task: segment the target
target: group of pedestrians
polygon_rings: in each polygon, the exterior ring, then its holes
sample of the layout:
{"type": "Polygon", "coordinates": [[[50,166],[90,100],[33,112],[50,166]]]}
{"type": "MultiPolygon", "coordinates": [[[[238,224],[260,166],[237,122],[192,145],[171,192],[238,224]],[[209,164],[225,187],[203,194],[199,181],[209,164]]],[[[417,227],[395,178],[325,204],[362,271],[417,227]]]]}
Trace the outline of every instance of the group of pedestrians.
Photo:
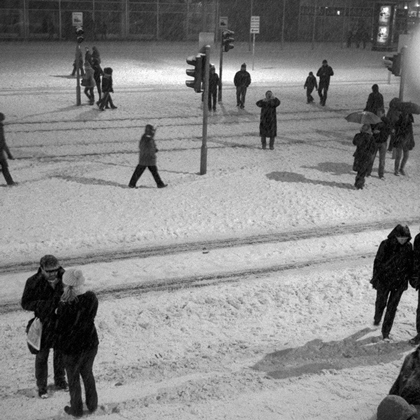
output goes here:
{"type": "Polygon", "coordinates": [[[64,407],[65,412],[76,417],[81,417],[83,413],[83,407],[80,378],[84,383],[86,405],[89,412],[94,412],[98,406],[98,398],[93,370],[93,365],[98,349],[99,342],[95,322],[98,306],[98,300],[94,292],[86,290],[84,276],[81,270],[72,268],[64,270],[55,256],[51,255],[46,255],[41,258],[38,271],[26,281],[21,301],[21,305],[23,309],[34,312],[34,316],[40,320],[42,327],[41,344],[39,350],[31,349],[35,354],[35,376],[39,397],[45,399],[49,397],[48,388],[48,360],[51,349],[53,352],[53,365],[55,390],[69,390],[70,398],[70,405],[64,407]]]}

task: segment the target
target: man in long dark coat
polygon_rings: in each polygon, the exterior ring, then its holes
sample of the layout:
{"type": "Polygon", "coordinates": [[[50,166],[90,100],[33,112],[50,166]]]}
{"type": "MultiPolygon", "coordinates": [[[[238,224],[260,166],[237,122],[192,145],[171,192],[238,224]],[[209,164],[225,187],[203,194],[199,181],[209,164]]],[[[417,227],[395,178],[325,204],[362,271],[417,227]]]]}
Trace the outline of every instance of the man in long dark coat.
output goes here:
{"type": "Polygon", "coordinates": [[[412,277],[413,263],[413,251],[411,241],[411,234],[408,226],[403,226],[399,223],[390,233],[386,240],[382,241],[379,247],[374,261],[373,274],[371,282],[373,288],[377,290],[375,306],[374,325],[379,325],[384,311],[386,311],[382,327],[382,331],[383,339],[388,339],[392,327],[399,302],[404,291],[407,290],[409,281],[412,277]]]}
{"type": "Polygon", "coordinates": [[[33,311],[35,316],[39,318],[42,324],[41,347],[35,358],[35,373],[39,396],[42,398],[47,398],[48,360],[50,349],[54,347],[54,358],[53,362],[54,370],[54,381],[57,389],[67,389],[67,384],[65,380],[65,373],[62,353],[55,348],[56,332],[55,328],[56,320],[56,310],[63,292],[63,288],[62,277],[65,271],[60,265],[56,257],[52,255],[46,255],[40,259],[40,266],[37,273],[27,280],[25,286],[21,301],[21,305],[24,310],[33,311]]]}
{"type": "Polygon", "coordinates": [[[266,138],[269,137],[269,146],[270,150],[274,150],[274,142],[277,135],[277,120],[276,109],[280,104],[280,100],[274,96],[271,91],[267,91],[264,99],[258,101],[256,105],[261,108],[260,125],[260,132],[262,147],[264,149],[266,149],[266,138]]]}
{"type": "Polygon", "coordinates": [[[320,99],[320,104],[324,107],[326,103],[328,88],[329,90],[330,79],[334,74],[332,67],[328,65],[328,61],[324,59],[321,66],[318,70],[316,75],[319,77],[318,92],[320,99]]]}

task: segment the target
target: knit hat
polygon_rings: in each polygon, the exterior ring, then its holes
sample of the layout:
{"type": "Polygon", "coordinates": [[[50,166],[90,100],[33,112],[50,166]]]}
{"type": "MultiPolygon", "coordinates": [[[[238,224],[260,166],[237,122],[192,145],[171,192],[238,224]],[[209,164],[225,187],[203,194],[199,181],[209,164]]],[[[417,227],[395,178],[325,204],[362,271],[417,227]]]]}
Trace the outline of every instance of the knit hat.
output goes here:
{"type": "Polygon", "coordinates": [[[59,263],[56,257],[52,255],[44,255],[40,260],[40,266],[44,268],[47,267],[55,267],[59,266],[59,263]]]}
{"type": "Polygon", "coordinates": [[[246,63],[243,63],[241,66],[241,68],[246,68],[246,63]]]}
{"type": "Polygon", "coordinates": [[[377,411],[377,420],[412,420],[418,417],[413,417],[418,413],[414,406],[406,402],[402,397],[395,395],[388,395],[379,405],[377,411]]]}
{"type": "Polygon", "coordinates": [[[84,284],[85,283],[85,279],[81,270],[80,269],[70,268],[65,271],[62,278],[63,284],[67,286],[78,287],[84,284]]]}

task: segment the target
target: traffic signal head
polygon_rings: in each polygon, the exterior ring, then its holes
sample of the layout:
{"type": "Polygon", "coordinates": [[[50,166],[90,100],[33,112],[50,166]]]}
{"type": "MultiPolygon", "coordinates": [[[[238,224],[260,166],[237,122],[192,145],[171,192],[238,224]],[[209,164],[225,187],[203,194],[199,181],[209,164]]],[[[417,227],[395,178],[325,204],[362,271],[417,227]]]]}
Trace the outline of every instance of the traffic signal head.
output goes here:
{"type": "Polygon", "coordinates": [[[186,70],[186,74],[194,78],[194,80],[187,80],[186,83],[187,86],[193,88],[198,94],[202,91],[201,87],[203,75],[203,64],[205,61],[202,54],[195,56],[189,56],[186,60],[187,64],[192,65],[194,68],[186,70]]]}
{"type": "Polygon", "coordinates": [[[232,45],[234,41],[233,34],[234,36],[234,32],[229,30],[226,30],[222,32],[222,42],[223,50],[226,52],[230,51],[229,50],[234,48],[234,46],[232,45]]]}
{"type": "Polygon", "coordinates": [[[82,43],[84,40],[84,31],[82,27],[80,26],[76,28],[76,31],[77,43],[82,43]]]}

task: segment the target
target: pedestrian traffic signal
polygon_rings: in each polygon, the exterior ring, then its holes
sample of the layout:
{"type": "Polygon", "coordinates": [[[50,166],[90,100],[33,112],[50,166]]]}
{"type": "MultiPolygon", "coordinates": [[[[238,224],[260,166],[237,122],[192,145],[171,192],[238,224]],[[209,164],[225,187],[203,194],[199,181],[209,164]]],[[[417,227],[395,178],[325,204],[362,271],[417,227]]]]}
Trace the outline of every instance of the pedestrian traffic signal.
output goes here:
{"type": "Polygon", "coordinates": [[[234,41],[233,34],[234,36],[234,32],[229,30],[226,30],[222,32],[222,45],[224,52],[228,52],[229,50],[234,48],[234,46],[232,45],[234,41]]]}
{"type": "Polygon", "coordinates": [[[391,69],[390,69],[393,75],[397,76],[401,76],[401,53],[398,53],[393,56],[391,69]]]}
{"type": "Polygon", "coordinates": [[[76,31],[77,43],[82,43],[84,40],[84,31],[82,27],[80,26],[76,28],[76,31]]]}
{"type": "Polygon", "coordinates": [[[194,78],[194,80],[187,80],[186,83],[187,86],[193,88],[195,92],[199,93],[203,90],[201,88],[203,76],[203,65],[205,61],[202,54],[198,54],[197,56],[189,56],[186,60],[187,64],[194,66],[194,69],[186,69],[186,74],[194,78]]]}

